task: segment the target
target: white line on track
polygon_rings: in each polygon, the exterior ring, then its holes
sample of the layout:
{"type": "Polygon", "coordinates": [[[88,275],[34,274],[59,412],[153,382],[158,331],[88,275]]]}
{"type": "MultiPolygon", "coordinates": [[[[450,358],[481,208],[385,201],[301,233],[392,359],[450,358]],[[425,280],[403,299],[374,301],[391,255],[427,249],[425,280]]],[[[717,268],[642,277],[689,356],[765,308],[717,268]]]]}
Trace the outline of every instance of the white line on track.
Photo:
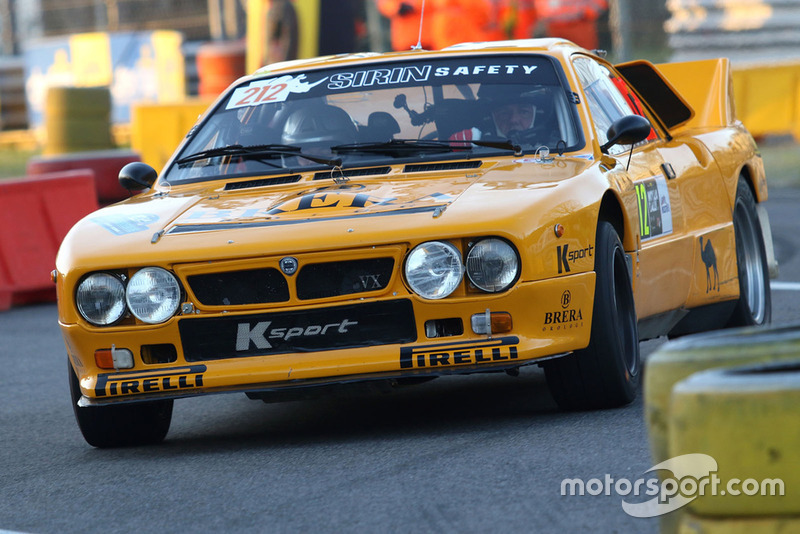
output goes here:
{"type": "Polygon", "coordinates": [[[770,284],[772,290],[800,291],[800,282],[790,282],[772,281],[770,284]]]}

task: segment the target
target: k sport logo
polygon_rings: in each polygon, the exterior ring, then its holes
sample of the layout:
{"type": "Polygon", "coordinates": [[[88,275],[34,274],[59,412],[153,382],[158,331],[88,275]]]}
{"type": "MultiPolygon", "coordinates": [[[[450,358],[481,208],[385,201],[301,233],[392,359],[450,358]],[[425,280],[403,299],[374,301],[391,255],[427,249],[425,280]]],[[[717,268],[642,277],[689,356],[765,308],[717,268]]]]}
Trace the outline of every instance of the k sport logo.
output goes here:
{"type": "Polygon", "coordinates": [[[349,328],[356,326],[360,323],[346,318],[339,322],[323,324],[312,324],[305,327],[301,326],[270,328],[272,321],[261,321],[253,325],[249,322],[237,323],[236,351],[248,351],[253,344],[257,349],[270,349],[274,347],[269,340],[285,342],[293,338],[324,336],[331,334],[347,334],[349,328]]]}
{"type": "Polygon", "coordinates": [[[585,248],[569,251],[569,244],[565,244],[557,246],[557,252],[558,274],[567,273],[571,271],[570,265],[581,259],[593,256],[593,251],[594,247],[591,245],[585,248]]]}

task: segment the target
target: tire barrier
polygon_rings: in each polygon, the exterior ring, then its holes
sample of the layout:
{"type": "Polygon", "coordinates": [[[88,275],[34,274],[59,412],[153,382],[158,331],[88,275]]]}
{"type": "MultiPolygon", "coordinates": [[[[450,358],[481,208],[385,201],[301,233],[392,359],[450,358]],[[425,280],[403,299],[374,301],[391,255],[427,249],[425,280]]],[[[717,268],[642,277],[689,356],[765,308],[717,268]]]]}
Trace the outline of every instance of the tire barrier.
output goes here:
{"type": "Polygon", "coordinates": [[[644,392],[645,416],[654,463],[659,463],[674,455],[668,448],[668,430],[670,397],[675,384],[697,372],[715,368],[739,366],[800,358],[800,326],[783,326],[781,327],[759,328],[748,327],[687,336],[667,343],[648,358],[644,375],[644,392]]]}
{"type": "Polygon", "coordinates": [[[110,130],[111,101],[110,90],[105,87],[52,87],[47,91],[45,107],[45,119],[46,141],[43,153],[48,155],[85,151],[110,149],[114,147],[110,130]]]}
{"type": "Polygon", "coordinates": [[[206,43],[199,47],[196,58],[199,80],[199,97],[204,98],[216,98],[232,83],[240,77],[245,75],[245,61],[246,49],[244,41],[230,41],[228,42],[212,42],[206,43]]]}
{"type": "Polygon", "coordinates": [[[88,169],[49,174],[31,178],[1,180],[0,185],[0,286],[0,310],[4,310],[13,305],[55,300],[56,292],[50,274],[53,269],[58,248],[70,228],[80,219],[98,208],[95,194],[94,173],[88,169]]]}
{"type": "Polygon", "coordinates": [[[136,152],[123,149],[101,151],[84,152],[54,156],[48,156],[34,157],[29,160],[26,169],[28,176],[36,176],[56,172],[83,169],[89,169],[94,172],[97,200],[100,205],[104,205],[130,198],[130,193],[119,184],[118,175],[121,168],[128,163],[142,161],[136,152]]]}
{"type": "Polygon", "coordinates": [[[26,129],[28,125],[25,95],[25,86],[24,65],[22,59],[15,57],[2,57],[0,61],[0,130],[17,130],[26,129]]]}
{"type": "MultiPolygon", "coordinates": [[[[711,456],[718,465],[715,475],[703,492],[694,491],[695,498],[687,505],[688,511],[699,516],[726,517],[761,517],[800,516],[800,501],[796,494],[800,484],[800,364],[799,357],[791,362],[781,362],[726,369],[715,369],[695,374],[674,386],[669,417],[669,452],[674,457],[697,452],[711,456]]],[[[689,480],[698,488],[700,480],[689,480]]],[[[686,478],[680,480],[681,487],[686,478]]]]}
{"type": "Polygon", "coordinates": [[[681,521],[679,529],[679,534],[781,534],[800,533],[800,517],[760,518],[714,518],[697,516],[692,514],[686,514],[681,521]]]}

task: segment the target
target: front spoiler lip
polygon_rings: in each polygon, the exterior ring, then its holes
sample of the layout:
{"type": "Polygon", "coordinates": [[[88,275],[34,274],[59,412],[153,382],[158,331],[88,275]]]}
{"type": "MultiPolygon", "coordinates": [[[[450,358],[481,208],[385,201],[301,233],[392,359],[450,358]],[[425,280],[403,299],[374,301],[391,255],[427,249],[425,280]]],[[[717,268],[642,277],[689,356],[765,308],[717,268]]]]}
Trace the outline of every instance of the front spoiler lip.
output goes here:
{"type": "Polygon", "coordinates": [[[546,361],[568,356],[571,351],[518,362],[488,365],[470,365],[454,368],[428,369],[418,369],[346,376],[340,377],[293,380],[278,383],[274,382],[203,388],[179,393],[146,393],[108,398],[89,398],[83,394],[76,404],[80,408],[126,404],[159,400],[176,399],[227,393],[266,393],[300,389],[323,388],[327,386],[343,385],[363,382],[425,377],[433,378],[442,376],[504,371],[520,367],[540,364],[546,361]]]}

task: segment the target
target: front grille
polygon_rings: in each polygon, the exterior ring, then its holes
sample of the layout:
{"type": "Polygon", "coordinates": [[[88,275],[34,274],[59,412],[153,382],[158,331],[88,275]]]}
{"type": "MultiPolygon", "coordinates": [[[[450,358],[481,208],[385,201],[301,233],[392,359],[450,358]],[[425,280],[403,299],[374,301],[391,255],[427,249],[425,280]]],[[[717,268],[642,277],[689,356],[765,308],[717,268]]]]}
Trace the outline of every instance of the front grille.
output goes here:
{"type": "Polygon", "coordinates": [[[264,268],[195,275],[188,276],[187,280],[193,292],[201,304],[222,306],[256,304],[284,302],[289,300],[288,284],[281,272],[273,268],[264,268]]]}
{"type": "Polygon", "coordinates": [[[403,299],[332,307],[250,315],[223,316],[206,318],[184,317],[179,320],[178,325],[185,358],[190,362],[291,353],[311,352],[392,344],[407,344],[417,341],[416,325],[411,301],[403,299]]]}
{"type": "Polygon", "coordinates": [[[302,267],[297,278],[297,292],[298,298],[303,300],[325,298],[343,295],[381,290],[387,286],[391,277],[394,264],[393,258],[374,258],[370,259],[343,261],[309,264],[302,267]]]}

